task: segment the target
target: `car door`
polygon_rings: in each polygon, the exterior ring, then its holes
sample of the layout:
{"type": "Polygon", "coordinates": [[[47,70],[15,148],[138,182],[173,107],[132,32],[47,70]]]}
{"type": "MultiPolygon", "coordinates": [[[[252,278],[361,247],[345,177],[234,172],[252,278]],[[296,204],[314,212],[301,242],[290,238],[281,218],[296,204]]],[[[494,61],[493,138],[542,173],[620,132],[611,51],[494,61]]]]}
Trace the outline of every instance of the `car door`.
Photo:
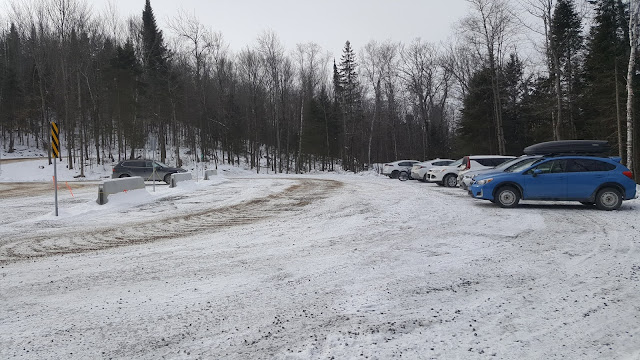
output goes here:
{"type": "Polygon", "coordinates": [[[609,180],[610,170],[616,169],[614,165],[604,162],[592,159],[573,158],[568,160],[567,165],[567,178],[568,199],[581,200],[589,199],[600,185],[609,180]]]}
{"type": "Polygon", "coordinates": [[[144,168],[145,164],[145,162],[141,160],[135,160],[133,161],[129,161],[127,165],[127,167],[128,171],[131,176],[139,176],[144,178],[145,172],[144,168]]]}
{"type": "Polygon", "coordinates": [[[529,170],[524,173],[525,177],[523,191],[523,199],[567,199],[567,186],[566,159],[553,159],[542,163],[529,170]]]}
{"type": "Polygon", "coordinates": [[[145,162],[144,160],[143,178],[146,180],[153,180],[152,175],[153,177],[153,162],[148,160],[146,160],[145,162]]]}

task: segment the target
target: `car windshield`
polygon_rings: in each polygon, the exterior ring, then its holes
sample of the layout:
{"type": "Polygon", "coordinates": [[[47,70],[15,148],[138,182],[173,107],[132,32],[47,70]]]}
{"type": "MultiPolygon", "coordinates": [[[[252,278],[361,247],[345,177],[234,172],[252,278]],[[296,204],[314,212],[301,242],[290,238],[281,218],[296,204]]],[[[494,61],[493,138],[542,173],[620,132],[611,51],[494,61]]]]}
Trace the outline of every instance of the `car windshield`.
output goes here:
{"type": "Polygon", "coordinates": [[[449,165],[447,166],[455,167],[459,166],[463,163],[464,159],[465,158],[460,158],[462,159],[457,160],[449,165]]]}
{"type": "Polygon", "coordinates": [[[519,158],[514,158],[516,159],[511,159],[498,165],[493,168],[496,170],[503,170],[507,169],[513,165],[518,163],[519,162],[523,160],[519,158]]]}
{"type": "Polygon", "coordinates": [[[155,165],[154,163],[155,167],[169,167],[169,166],[163,163],[158,161],[154,161],[155,165]]]}
{"type": "Polygon", "coordinates": [[[519,172],[542,160],[541,158],[529,158],[512,165],[506,169],[505,168],[505,172],[519,172]]]}

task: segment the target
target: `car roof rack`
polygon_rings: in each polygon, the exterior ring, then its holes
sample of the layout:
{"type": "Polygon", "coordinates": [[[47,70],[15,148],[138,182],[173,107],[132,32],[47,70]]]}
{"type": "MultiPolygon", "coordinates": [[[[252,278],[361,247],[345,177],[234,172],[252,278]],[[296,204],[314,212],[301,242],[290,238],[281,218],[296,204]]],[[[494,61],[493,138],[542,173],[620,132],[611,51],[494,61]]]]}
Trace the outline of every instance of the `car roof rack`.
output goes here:
{"type": "Polygon", "coordinates": [[[562,141],[550,141],[537,144],[526,147],[523,151],[524,154],[529,155],[560,156],[566,155],[573,156],[578,155],[583,156],[608,157],[611,148],[607,140],[564,140],[562,141]]]}

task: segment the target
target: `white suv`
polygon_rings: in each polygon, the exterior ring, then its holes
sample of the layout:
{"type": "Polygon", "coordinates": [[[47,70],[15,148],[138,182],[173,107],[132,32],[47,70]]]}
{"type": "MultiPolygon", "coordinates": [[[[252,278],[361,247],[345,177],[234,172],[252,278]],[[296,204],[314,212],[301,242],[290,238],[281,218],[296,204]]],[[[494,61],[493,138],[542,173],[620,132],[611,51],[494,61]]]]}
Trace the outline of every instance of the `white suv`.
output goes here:
{"type": "Polygon", "coordinates": [[[459,173],[458,181],[458,185],[467,191],[473,182],[475,177],[479,175],[489,173],[496,172],[509,171],[506,170],[519,164],[524,164],[524,162],[534,162],[542,156],[523,155],[523,156],[506,161],[496,167],[477,170],[466,170],[459,173]]]}
{"type": "Polygon", "coordinates": [[[415,160],[401,160],[396,162],[388,163],[384,164],[382,174],[387,176],[391,178],[398,178],[401,173],[405,173],[409,177],[411,169],[414,164],[419,162],[415,160]]]}
{"type": "Polygon", "coordinates": [[[436,159],[414,164],[411,170],[411,176],[413,179],[417,179],[421,181],[427,181],[427,171],[432,168],[436,166],[445,166],[449,165],[454,162],[454,160],[446,159],[436,159]]]}
{"type": "Polygon", "coordinates": [[[456,186],[458,173],[463,163],[464,157],[455,161],[447,166],[439,166],[433,167],[427,171],[426,178],[426,182],[434,182],[440,185],[444,185],[450,187],[456,186]]]}
{"type": "Polygon", "coordinates": [[[515,158],[512,156],[488,155],[475,155],[471,156],[466,156],[445,167],[437,167],[433,168],[427,172],[427,181],[434,182],[447,187],[455,187],[458,183],[458,176],[461,171],[494,167],[503,162],[515,158]],[[491,164],[495,164],[497,165],[487,166],[491,164]]]}
{"type": "MultiPolygon", "coordinates": [[[[463,158],[463,162],[464,168],[459,171],[457,179],[457,184],[464,188],[463,181],[465,175],[471,171],[481,170],[494,168],[508,161],[515,159],[514,156],[486,155],[476,155],[472,156],[467,156],[463,158]]],[[[468,182],[466,185],[469,186],[468,182]]]]}

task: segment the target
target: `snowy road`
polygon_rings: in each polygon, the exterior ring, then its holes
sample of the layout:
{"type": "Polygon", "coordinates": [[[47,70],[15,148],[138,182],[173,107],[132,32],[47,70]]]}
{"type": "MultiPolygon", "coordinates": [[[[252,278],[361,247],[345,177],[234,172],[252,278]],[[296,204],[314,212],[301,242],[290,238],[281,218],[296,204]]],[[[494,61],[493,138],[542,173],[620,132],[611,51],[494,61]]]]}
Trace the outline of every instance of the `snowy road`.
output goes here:
{"type": "Polygon", "coordinates": [[[111,197],[107,206],[95,205],[96,189],[90,186],[74,189],[74,197],[61,193],[61,216],[57,219],[50,215],[53,199],[45,192],[35,192],[33,196],[0,197],[0,358],[277,358],[542,359],[640,359],[640,204],[637,200],[625,202],[619,212],[603,212],[577,204],[530,203],[511,210],[497,208],[493,204],[472,199],[460,190],[370,176],[337,176],[257,177],[231,178],[179,189],[159,188],[157,193],[138,191],[111,197]]]}

